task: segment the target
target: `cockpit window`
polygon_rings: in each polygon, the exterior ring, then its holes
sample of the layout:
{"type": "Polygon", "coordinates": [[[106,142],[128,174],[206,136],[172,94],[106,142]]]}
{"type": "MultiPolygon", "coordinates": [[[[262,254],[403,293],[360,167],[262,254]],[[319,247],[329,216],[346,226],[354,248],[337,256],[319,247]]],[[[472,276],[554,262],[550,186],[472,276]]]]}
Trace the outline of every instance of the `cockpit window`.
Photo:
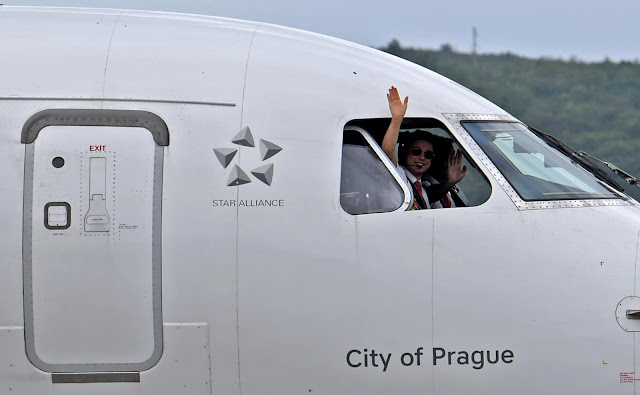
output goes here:
{"type": "MultiPolygon", "coordinates": [[[[344,127],[340,199],[341,205],[346,212],[354,215],[415,209],[417,188],[413,187],[416,180],[408,181],[408,177],[402,167],[395,167],[380,145],[391,121],[387,117],[374,119],[360,119],[351,121],[344,127]]],[[[404,118],[400,130],[399,143],[404,144],[416,133],[420,133],[424,137],[428,136],[433,149],[428,170],[422,177],[421,181],[429,203],[428,209],[473,207],[483,204],[491,196],[491,187],[489,182],[441,121],[433,118],[404,118]],[[459,151],[460,166],[467,170],[462,180],[447,189],[437,187],[447,176],[446,168],[450,157],[459,151]]],[[[401,161],[409,155],[409,150],[396,145],[396,156],[401,161]]],[[[426,158],[426,152],[412,155],[421,155],[426,158]]]]}
{"type": "Polygon", "coordinates": [[[568,158],[549,146],[531,132],[522,124],[514,122],[492,122],[462,122],[463,126],[471,135],[524,201],[547,200],[573,200],[618,198],[620,197],[604,186],[594,177],[568,158]]]}
{"type": "Polygon", "coordinates": [[[391,163],[384,163],[384,153],[376,152],[381,150],[367,132],[361,128],[345,128],[342,163],[340,201],[343,208],[346,212],[353,215],[360,214],[389,212],[408,207],[409,202],[409,191],[389,170],[391,163]]]}

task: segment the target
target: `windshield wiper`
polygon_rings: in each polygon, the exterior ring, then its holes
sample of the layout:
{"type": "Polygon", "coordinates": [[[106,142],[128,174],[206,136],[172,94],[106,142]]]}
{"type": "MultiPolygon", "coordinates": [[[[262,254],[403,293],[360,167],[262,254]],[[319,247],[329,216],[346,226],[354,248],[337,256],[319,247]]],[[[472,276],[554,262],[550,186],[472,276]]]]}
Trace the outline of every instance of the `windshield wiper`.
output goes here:
{"type": "Polygon", "coordinates": [[[586,152],[582,151],[578,151],[577,154],[581,156],[586,156],[599,162],[605,165],[610,169],[617,174],[628,183],[637,187],[640,188],[640,183],[637,178],[634,177],[628,173],[609,162],[604,161],[586,152]]]}
{"type": "MultiPolygon", "coordinates": [[[[590,161],[585,156],[596,160],[607,165],[612,170],[618,174],[624,179],[627,180],[627,178],[616,171],[605,162],[598,159],[581,151],[577,151],[570,147],[560,140],[533,127],[528,126],[529,129],[548,144],[570,158],[591,173],[600,180],[606,183],[615,189],[620,192],[625,192],[624,188],[618,184],[615,180],[602,169],[590,161]]],[[[616,167],[619,170],[635,180],[632,176],[616,167]]],[[[636,182],[633,185],[640,187],[636,182]]]]}

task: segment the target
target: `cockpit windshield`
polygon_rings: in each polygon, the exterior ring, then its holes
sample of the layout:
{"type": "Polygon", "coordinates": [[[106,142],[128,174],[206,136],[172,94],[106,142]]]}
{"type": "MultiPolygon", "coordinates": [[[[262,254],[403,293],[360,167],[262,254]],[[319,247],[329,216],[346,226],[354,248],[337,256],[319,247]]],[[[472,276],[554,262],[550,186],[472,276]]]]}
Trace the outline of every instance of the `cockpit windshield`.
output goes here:
{"type": "Polygon", "coordinates": [[[524,201],[555,200],[607,199],[620,197],[602,184],[592,175],[537,137],[522,124],[514,122],[462,122],[463,126],[471,135],[524,201]]]}

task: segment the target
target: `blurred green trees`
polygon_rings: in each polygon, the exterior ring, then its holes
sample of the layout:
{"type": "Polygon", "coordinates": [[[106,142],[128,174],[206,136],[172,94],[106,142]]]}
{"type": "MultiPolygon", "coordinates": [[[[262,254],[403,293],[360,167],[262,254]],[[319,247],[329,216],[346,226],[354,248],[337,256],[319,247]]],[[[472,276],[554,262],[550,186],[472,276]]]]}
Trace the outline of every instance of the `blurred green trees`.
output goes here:
{"type": "Polygon", "coordinates": [[[404,48],[396,39],[380,49],[428,68],[465,86],[493,102],[526,124],[558,137],[574,148],[586,151],[599,158],[613,163],[640,179],[640,64],[633,62],[614,63],[607,59],[600,63],[584,63],[573,58],[568,61],[549,59],[532,59],[519,57],[509,53],[498,55],[474,55],[455,52],[449,44],[445,44],[438,50],[404,48]]]}

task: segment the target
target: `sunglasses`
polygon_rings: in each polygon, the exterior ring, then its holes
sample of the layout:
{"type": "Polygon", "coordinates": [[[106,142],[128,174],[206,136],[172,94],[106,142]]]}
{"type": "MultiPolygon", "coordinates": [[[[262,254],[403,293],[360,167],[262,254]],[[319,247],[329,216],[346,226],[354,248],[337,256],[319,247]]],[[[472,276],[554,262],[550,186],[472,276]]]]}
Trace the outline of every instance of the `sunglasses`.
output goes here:
{"type": "Polygon", "coordinates": [[[420,157],[424,152],[424,155],[425,159],[433,159],[435,155],[433,151],[429,150],[421,151],[423,150],[417,147],[413,147],[410,152],[414,156],[420,157]]]}

